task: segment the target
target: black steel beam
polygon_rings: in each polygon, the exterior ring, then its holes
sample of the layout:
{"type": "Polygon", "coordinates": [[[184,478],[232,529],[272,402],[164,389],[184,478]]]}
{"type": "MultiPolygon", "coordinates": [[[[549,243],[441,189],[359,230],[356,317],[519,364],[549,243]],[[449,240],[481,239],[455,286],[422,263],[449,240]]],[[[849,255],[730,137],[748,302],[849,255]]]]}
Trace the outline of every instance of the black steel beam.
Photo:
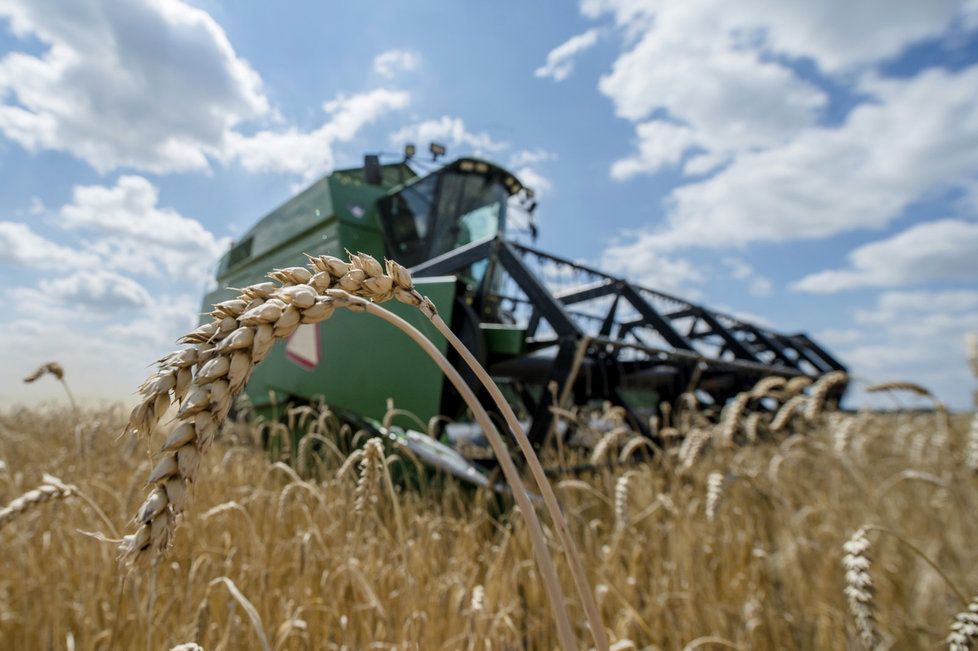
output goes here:
{"type": "Polygon", "coordinates": [[[822,373],[834,370],[804,345],[787,335],[776,334],[775,338],[788,346],[798,354],[799,359],[803,359],[813,366],[817,372],[822,373]]]}
{"type": "Polygon", "coordinates": [[[536,311],[550,324],[559,337],[578,337],[582,334],[562,305],[527,267],[520,256],[514,249],[511,243],[500,239],[498,251],[499,261],[508,274],[526,295],[536,311]]]}
{"type": "Polygon", "coordinates": [[[552,405],[550,387],[551,383],[556,384],[555,395],[560,396],[572,370],[577,347],[577,343],[572,337],[561,342],[546,381],[542,384],[540,397],[535,408],[531,425],[527,435],[534,447],[539,447],[544,441],[550,429],[553,419],[552,405]]]}
{"type": "Polygon", "coordinates": [[[564,292],[557,293],[555,297],[565,305],[570,305],[598,298],[615,293],[619,290],[620,286],[618,282],[611,280],[607,280],[581,288],[573,288],[564,292]]]}
{"type": "Polygon", "coordinates": [[[710,327],[712,331],[720,336],[725,342],[728,349],[732,351],[737,358],[755,362],[760,361],[755,354],[748,349],[742,342],[735,337],[733,333],[723,326],[713,314],[706,310],[701,310],[699,317],[710,327]]]}
{"type": "Polygon", "coordinates": [[[768,336],[759,328],[747,323],[742,323],[741,328],[753,335],[761,345],[774,354],[776,358],[780,360],[785,364],[797,369],[797,362],[788,357],[783,346],[772,338],[768,336]]]}
{"type": "Polygon", "coordinates": [[[799,333],[792,336],[792,340],[800,341],[825,362],[832,370],[843,371],[847,371],[846,367],[839,362],[824,349],[804,333],[799,333]]]}
{"type": "Polygon", "coordinates": [[[646,325],[650,326],[654,329],[671,345],[678,349],[695,350],[689,340],[674,329],[669,321],[668,321],[628,283],[623,283],[621,290],[621,296],[630,303],[638,311],[646,325]]]}

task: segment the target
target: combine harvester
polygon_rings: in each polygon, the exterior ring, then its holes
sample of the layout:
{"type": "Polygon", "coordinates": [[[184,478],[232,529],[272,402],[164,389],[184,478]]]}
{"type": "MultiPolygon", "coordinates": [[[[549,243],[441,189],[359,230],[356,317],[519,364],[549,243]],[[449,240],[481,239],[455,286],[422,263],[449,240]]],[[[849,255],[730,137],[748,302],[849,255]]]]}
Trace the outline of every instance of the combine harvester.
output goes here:
{"type": "MultiPolygon", "coordinates": [[[[465,156],[423,174],[410,144],[403,160],[383,165],[377,155],[366,155],[363,167],[333,171],[260,220],[221,258],[216,275],[218,289],[204,297],[203,309],[232,296],[231,288],[262,282],[270,269],[305,264],[304,253],[344,256],[346,250],[391,258],[410,268],[420,290],[431,298],[446,321],[496,380],[515,410],[527,421],[529,438],[539,446],[551,430],[554,406],[594,406],[608,401],[623,408],[632,427],[650,437],[649,418],[685,391],[694,391],[702,402],[719,406],[767,375],[816,377],[845,367],[806,334],[780,333],[529,246],[536,234],[533,193],[512,173],[491,162],[465,156]]],[[[459,396],[421,350],[382,321],[339,312],[329,323],[301,326],[287,341],[279,344],[257,368],[245,391],[259,413],[270,408],[270,390],[282,401],[325,400],[336,412],[375,421],[383,419],[389,398],[424,421],[439,414],[464,420],[465,408],[459,396]]],[[[446,353],[446,343],[417,311],[402,305],[388,306],[421,330],[446,353]]],[[[448,355],[478,393],[477,382],[452,354],[448,355]]],[[[463,436],[467,426],[459,423],[449,434],[463,436]]],[[[433,161],[445,148],[432,144],[433,161]]]]}

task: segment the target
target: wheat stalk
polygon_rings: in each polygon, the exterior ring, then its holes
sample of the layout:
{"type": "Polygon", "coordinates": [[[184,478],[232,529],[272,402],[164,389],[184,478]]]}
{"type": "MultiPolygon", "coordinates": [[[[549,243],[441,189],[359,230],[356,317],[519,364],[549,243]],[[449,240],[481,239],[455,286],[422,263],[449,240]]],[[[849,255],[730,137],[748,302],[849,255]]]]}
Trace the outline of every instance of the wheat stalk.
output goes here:
{"type": "Polygon", "coordinates": [[[362,515],[368,507],[376,504],[378,500],[378,490],[384,463],[384,453],[383,444],[380,438],[375,437],[368,440],[363,449],[364,453],[360,458],[359,467],[359,475],[355,490],[354,509],[358,515],[362,515]]]}
{"type": "Polygon", "coordinates": [[[844,418],[832,428],[833,445],[833,449],[837,455],[841,457],[845,455],[857,422],[857,418],[850,416],[844,418]]]}
{"type": "Polygon", "coordinates": [[[201,454],[205,453],[218,427],[226,419],[233,397],[242,390],[255,365],[263,359],[277,338],[290,336],[301,323],[318,323],[329,318],[338,306],[380,317],[404,331],[434,360],[458,390],[487,435],[529,528],[534,554],[544,576],[544,582],[554,614],[562,648],[574,648],[572,630],[557,577],[540,524],[511,457],[476,396],[433,344],[412,325],[374,304],[393,298],[415,307],[435,323],[443,325],[432,302],[415,290],[408,271],[393,261],[387,261],[386,270],[372,256],[356,254],[347,263],[331,256],[310,257],[310,268],[290,267],[273,271],[269,276],[283,285],[264,282],[243,289],[239,297],[215,305],[210,321],[180,340],[193,346],[160,359],[160,371],[140,387],[144,400],[132,411],[126,432],[149,434],[173,399],[181,402],[176,418],[181,421],[162,448],[164,455],[150,474],[151,493],[137,513],[138,531],[123,538],[119,548],[122,558],[131,563],[150,552],[159,553],[168,549],[177,518],[185,506],[186,485],[195,480],[201,454]],[[196,372],[188,382],[187,370],[195,365],[196,372]]]}
{"type": "Polygon", "coordinates": [[[718,472],[711,472],[707,479],[707,489],[705,507],[705,511],[708,521],[712,522],[715,520],[716,510],[722,495],[724,484],[724,475],[718,472]]]}
{"type": "Polygon", "coordinates": [[[966,457],[965,461],[968,468],[973,471],[978,472],[978,411],[972,417],[970,424],[966,453],[966,457]]]}
{"type": "Polygon", "coordinates": [[[971,651],[973,644],[978,638],[978,596],[975,596],[964,611],[959,612],[951,626],[951,632],[945,641],[950,651],[971,651]]]}
{"type": "Polygon", "coordinates": [[[811,393],[805,409],[805,418],[810,421],[814,421],[822,414],[826,401],[831,390],[840,385],[848,382],[848,375],[842,371],[834,371],[823,375],[816,381],[812,387],[811,393]]]}
{"type": "Polygon", "coordinates": [[[65,375],[63,367],[57,361],[52,361],[41,365],[31,373],[23,378],[23,383],[32,383],[38,380],[45,375],[50,375],[56,378],[60,383],[65,392],[75,414],[78,415],[78,407],[73,395],[65,379],[65,375]]]}
{"type": "Polygon", "coordinates": [[[742,392],[737,394],[724,411],[723,417],[719,428],[720,442],[729,446],[733,444],[733,439],[740,427],[741,420],[753,396],[752,392],[742,392]]]}
{"type": "Polygon", "coordinates": [[[601,464],[605,458],[609,456],[612,449],[616,448],[620,442],[631,434],[630,430],[626,427],[619,426],[606,433],[598,442],[595,446],[590,457],[590,463],[594,465],[601,464]]]}
{"type": "Polygon", "coordinates": [[[749,392],[752,397],[760,399],[777,390],[784,388],[787,382],[786,378],[779,376],[768,376],[759,380],[749,392]]]}
{"type": "Polygon", "coordinates": [[[850,611],[854,618],[859,636],[865,648],[874,649],[881,640],[877,629],[874,608],[874,589],[872,577],[869,572],[872,563],[868,554],[871,547],[867,534],[867,526],[857,530],[843,546],[845,553],[843,560],[846,586],[844,590],[850,611]]]}
{"type": "Polygon", "coordinates": [[[59,479],[51,475],[45,474],[41,485],[36,488],[25,493],[0,510],[0,530],[21,515],[41,505],[50,501],[68,498],[77,495],[77,487],[65,484],[59,479]]]}
{"type": "Polygon", "coordinates": [[[635,471],[628,471],[618,478],[615,485],[614,496],[614,509],[615,519],[614,526],[615,532],[620,533],[627,529],[629,522],[629,503],[631,483],[636,475],[635,471]]]}
{"type": "Polygon", "coordinates": [[[807,387],[812,384],[811,378],[807,376],[802,375],[789,379],[784,386],[784,392],[786,397],[791,397],[801,393],[807,387]]]}
{"type": "Polygon", "coordinates": [[[679,458],[681,462],[681,469],[686,470],[692,467],[707,444],[713,439],[710,430],[695,428],[688,433],[679,450],[679,458]]]}
{"type": "Polygon", "coordinates": [[[916,394],[922,397],[933,398],[931,391],[919,384],[907,381],[889,381],[866,386],[865,391],[869,393],[889,392],[904,391],[916,394]]]}
{"type": "Polygon", "coordinates": [[[801,409],[808,401],[810,397],[800,394],[792,397],[784,403],[775,415],[771,423],[770,429],[774,432],[779,432],[784,428],[797,411],[801,409]]]}
{"type": "Polygon", "coordinates": [[[747,441],[752,444],[757,443],[759,439],[759,434],[760,424],[762,416],[761,412],[750,412],[744,422],[744,430],[747,441]]]}

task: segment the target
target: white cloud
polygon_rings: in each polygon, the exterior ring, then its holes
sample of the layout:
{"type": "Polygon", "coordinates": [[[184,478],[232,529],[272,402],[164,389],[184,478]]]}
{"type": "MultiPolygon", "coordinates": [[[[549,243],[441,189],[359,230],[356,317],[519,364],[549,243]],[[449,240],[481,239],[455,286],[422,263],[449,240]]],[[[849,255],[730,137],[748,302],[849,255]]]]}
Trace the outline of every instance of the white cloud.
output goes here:
{"type": "Polygon", "coordinates": [[[828,270],[809,275],[794,284],[793,288],[816,293],[829,293],[861,287],[890,287],[948,280],[972,280],[978,277],[978,223],[952,219],[946,219],[917,224],[891,237],[861,246],[849,254],[849,269],[828,270]]]}
{"type": "Polygon", "coordinates": [[[76,303],[67,296],[62,298],[47,296],[39,289],[8,292],[6,296],[15,313],[11,315],[9,310],[0,332],[0,346],[5,352],[4,363],[9,372],[0,375],[0,404],[8,405],[17,402],[33,404],[40,399],[64,400],[60,388],[52,383],[23,384],[20,379],[40,363],[52,359],[59,361],[65,369],[67,381],[78,398],[84,401],[125,399],[150,371],[146,364],[172,350],[177,337],[193,328],[199,306],[197,299],[181,294],[154,294],[151,303],[144,305],[120,305],[110,310],[92,303],[76,303]]]}
{"type": "Polygon", "coordinates": [[[158,206],[158,189],[146,179],[138,176],[120,176],[114,186],[75,186],[71,201],[59,210],[60,224],[63,228],[95,236],[93,241],[83,241],[85,251],[98,255],[108,267],[141,273],[158,273],[160,267],[169,275],[189,279],[198,279],[209,274],[212,266],[228,242],[217,238],[194,219],[183,216],[173,209],[158,206]]]}
{"type": "Polygon", "coordinates": [[[112,185],[75,186],[70,202],[49,213],[55,241],[39,235],[26,223],[0,221],[0,265],[26,266],[33,271],[18,285],[8,281],[0,291],[7,309],[0,319],[0,350],[4,350],[4,365],[17,372],[0,375],[0,404],[53,395],[44,387],[24,387],[17,379],[44,360],[55,359],[65,365],[71,385],[81,398],[118,399],[129,394],[147,371],[142,364],[120,364],[119,360],[153,360],[172,348],[176,338],[196,324],[200,288],[226,244],[194,220],[160,204],[157,187],[141,176],[122,176],[112,185]]]}
{"type": "Polygon", "coordinates": [[[106,312],[145,307],[153,303],[149,293],[141,284],[130,278],[119,274],[102,271],[81,271],[64,277],[40,281],[39,291],[46,296],[81,309],[89,308],[106,312]]]}
{"type": "Polygon", "coordinates": [[[558,160],[557,154],[543,149],[538,148],[533,150],[525,149],[519,150],[511,155],[508,159],[507,165],[510,167],[520,167],[530,165],[537,165],[543,163],[558,160]]]}
{"type": "MultiPolygon", "coordinates": [[[[292,127],[254,130],[255,126],[283,120],[265,97],[260,76],[235,52],[222,28],[204,11],[179,0],[82,0],[66,5],[52,1],[9,0],[0,4],[0,18],[8,17],[16,35],[39,39],[46,47],[41,55],[13,52],[0,59],[0,133],[29,150],[53,150],[71,153],[103,173],[123,166],[159,173],[210,169],[212,162],[239,163],[248,171],[296,173],[306,179],[333,168],[332,144],[352,139],[361,127],[408,103],[408,92],[383,88],[333,100],[323,106],[328,116],[322,125],[309,131],[292,127]]],[[[375,63],[383,73],[416,68],[418,56],[402,50],[381,54],[375,63]]]]}
{"type": "Polygon", "coordinates": [[[691,299],[697,298],[702,292],[696,287],[703,284],[706,279],[700,267],[685,258],[664,255],[660,253],[646,250],[637,242],[624,243],[619,241],[605,248],[602,254],[599,266],[604,272],[617,276],[622,276],[652,289],[683,295],[691,299]]]}
{"type": "Polygon", "coordinates": [[[909,44],[941,33],[960,21],[975,15],[976,10],[959,0],[895,3],[884,0],[866,0],[855,6],[846,0],[828,0],[816,3],[787,3],[776,0],[748,0],[736,3],[726,3],[719,0],[695,3],[672,3],[655,0],[584,0],[581,11],[593,18],[609,12],[614,15],[616,23],[633,33],[665,22],[670,11],[680,11],[695,15],[688,23],[711,28],[685,33],[687,39],[699,40],[722,35],[738,37],[738,43],[794,57],[812,57],[823,69],[833,72],[862,65],[897,55],[909,44]]]}
{"type": "Polygon", "coordinates": [[[856,107],[840,127],[814,127],[803,130],[788,144],[761,152],[745,154],[708,180],[679,187],[668,199],[668,222],[662,230],[646,232],[639,237],[644,247],[660,250],[679,246],[736,247],[752,242],[820,238],[853,229],[882,227],[903,213],[907,206],[934,193],[973,185],[978,177],[978,105],[972,99],[978,95],[978,66],[954,73],[933,69],[909,80],[864,82],[862,88],[875,94],[874,101],[856,107]]]}
{"type": "Polygon", "coordinates": [[[446,115],[438,119],[427,120],[405,126],[390,135],[390,142],[397,144],[403,144],[407,142],[414,142],[421,148],[429,142],[434,141],[453,147],[461,147],[479,152],[495,152],[508,147],[507,143],[494,141],[487,132],[472,132],[467,129],[463,119],[446,115]]]}
{"type": "Polygon", "coordinates": [[[620,179],[641,173],[653,173],[677,164],[688,149],[697,148],[722,161],[741,153],[784,144],[800,129],[813,124],[828,99],[824,92],[794,74],[788,67],[765,56],[761,49],[750,46],[737,17],[712,3],[645,3],[643,12],[655,19],[640,24],[634,44],[614,62],[611,72],[602,78],[598,87],[614,102],[617,114],[631,121],[647,120],[636,127],[637,153],[616,163],[611,174],[620,179]]]}
{"type": "Polygon", "coordinates": [[[617,180],[625,180],[641,173],[656,173],[664,168],[678,165],[687,151],[699,143],[693,129],[682,125],[656,120],[637,125],[636,130],[638,152],[633,156],[616,161],[611,168],[611,177],[617,180]]]}
{"type": "Polygon", "coordinates": [[[597,43],[600,33],[599,29],[592,28],[569,39],[549,52],[544,65],[536,69],[534,73],[536,77],[551,78],[555,81],[559,82],[567,78],[573,70],[575,58],[583,52],[591,48],[597,43]]]}
{"type": "Polygon", "coordinates": [[[382,88],[350,96],[343,96],[322,105],[329,118],[316,130],[308,131],[292,128],[282,131],[263,130],[250,136],[232,132],[228,136],[227,159],[238,161],[246,170],[254,172],[286,172],[301,175],[307,180],[332,168],[334,164],[332,149],[333,143],[350,141],[363,127],[374,122],[389,112],[406,107],[410,100],[409,92],[382,88]]]}
{"type": "Polygon", "coordinates": [[[733,278],[745,282],[748,286],[748,290],[751,295],[761,297],[765,297],[771,295],[773,288],[773,284],[771,280],[759,273],[747,262],[741,258],[733,257],[724,257],[721,262],[730,269],[733,278]]]}
{"type": "Polygon", "coordinates": [[[266,115],[270,108],[257,73],[234,51],[223,30],[206,12],[180,1],[81,0],[67,4],[50,0],[9,0],[0,5],[0,16],[6,16],[17,36],[37,38],[48,47],[40,56],[14,51],[0,60],[0,132],[29,150],[50,149],[69,152],[103,172],[123,165],[159,172],[208,168],[207,158],[222,150],[227,132],[241,122],[266,115]]]}
{"type": "MultiPolygon", "coordinates": [[[[818,334],[820,338],[835,345],[835,352],[858,379],[869,382],[898,379],[918,382],[932,389],[940,398],[956,408],[967,408],[972,387],[966,362],[965,335],[978,329],[978,290],[957,290],[935,291],[883,291],[873,307],[856,310],[853,315],[853,327],[818,334]]],[[[857,393],[853,397],[860,401],[866,397],[857,393]]]]}
{"type": "Polygon", "coordinates": [[[59,245],[35,233],[27,224],[0,220],[0,263],[39,269],[50,268],[54,266],[73,268],[89,266],[97,263],[97,258],[92,255],[79,252],[73,248],[59,245]]]}
{"type": "Polygon", "coordinates": [[[679,163],[692,149],[704,156],[689,160],[683,170],[686,175],[702,174],[740,155],[786,144],[801,130],[816,124],[829,98],[825,92],[786,63],[801,58],[811,59],[817,67],[845,83],[871,64],[901,52],[909,44],[959,28],[969,13],[958,0],[894,4],[873,0],[854,6],[844,0],[815,3],[787,3],[776,0],[749,0],[737,3],[709,0],[693,3],[662,2],[658,0],[586,0],[581,9],[593,18],[612,13],[625,36],[623,51],[598,86],[614,103],[618,115],[636,123],[636,152],[615,164],[611,172],[618,180],[638,174],[652,174],[679,163]]]}
{"type": "Polygon", "coordinates": [[[515,174],[525,186],[533,190],[537,196],[542,196],[549,194],[553,188],[552,182],[548,178],[531,166],[525,166],[516,170],[515,174]]]}
{"type": "Polygon", "coordinates": [[[389,79],[393,79],[399,72],[410,72],[416,70],[419,66],[421,62],[420,56],[414,51],[399,49],[391,49],[376,56],[373,61],[373,70],[380,75],[389,79]]]}

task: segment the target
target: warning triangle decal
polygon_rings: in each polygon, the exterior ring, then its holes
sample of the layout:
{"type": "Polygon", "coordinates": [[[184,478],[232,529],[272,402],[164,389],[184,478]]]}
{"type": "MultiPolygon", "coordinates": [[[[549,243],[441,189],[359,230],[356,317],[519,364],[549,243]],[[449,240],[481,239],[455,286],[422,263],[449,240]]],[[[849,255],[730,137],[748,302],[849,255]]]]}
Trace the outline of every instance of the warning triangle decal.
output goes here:
{"type": "Polygon", "coordinates": [[[320,336],[320,328],[318,324],[303,324],[289,337],[286,346],[286,355],[289,360],[308,370],[314,369],[319,363],[321,355],[320,336]]]}

